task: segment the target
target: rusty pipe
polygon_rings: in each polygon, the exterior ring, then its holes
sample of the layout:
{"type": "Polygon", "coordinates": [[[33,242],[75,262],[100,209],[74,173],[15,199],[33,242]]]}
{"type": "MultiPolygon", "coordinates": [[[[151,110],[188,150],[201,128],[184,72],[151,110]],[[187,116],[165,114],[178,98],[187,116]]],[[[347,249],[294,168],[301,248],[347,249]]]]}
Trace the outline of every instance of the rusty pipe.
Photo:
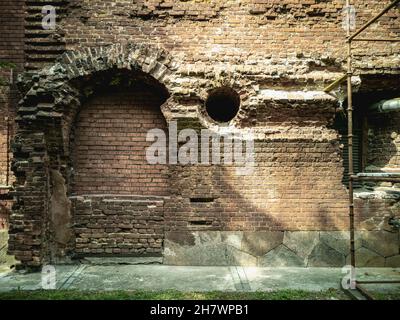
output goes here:
{"type": "Polygon", "coordinates": [[[400,111],[400,98],[396,98],[396,99],[387,100],[383,100],[379,102],[374,104],[369,108],[371,110],[370,111],[378,113],[387,113],[396,111],[400,111]]]}
{"type": "Polygon", "coordinates": [[[8,115],[6,118],[5,116],[6,126],[6,168],[6,186],[9,186],[10,178],[10,121],[8,115]]]}
{"type": "MultiPolygon", "coordinates": [[[[353,101],[352,78],[353,74],[352,65],[352,43],[350,35],[350,22],[349,20],[347,31],[347,38],[351,40],[347,42],[347,93],[348,97],[347,101],[348,105],[347,109],[348,117],[348,153],[349,177],[349,209],[350,231],[350,245],[351,265],[354,269],[356,267],[355,248],[355,229],[354,206],[354,188],[353,179],[350,178],[354,175],[353,152],[353,101]]],[[[346,4],[349,9],[351,4],[351,0],[346,0],[346,4]]],[[[348,19],[350,20],[350,15],[348,15],[348,19]]]]}

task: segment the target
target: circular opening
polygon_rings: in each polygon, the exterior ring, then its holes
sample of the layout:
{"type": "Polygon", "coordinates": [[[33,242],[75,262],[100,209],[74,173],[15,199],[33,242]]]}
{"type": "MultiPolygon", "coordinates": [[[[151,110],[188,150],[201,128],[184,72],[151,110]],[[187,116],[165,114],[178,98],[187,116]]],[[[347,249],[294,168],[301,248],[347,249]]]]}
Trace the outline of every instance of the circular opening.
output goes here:
{"type": "Polygon", "coordinates": [[[230,88],[224,87],[213,90],[210,94],[206,102],[206,110],[211,119],[218,122],[228,122],[235,118],[239,110],[240,104],[240,97],[237,92],[230,88]]]}

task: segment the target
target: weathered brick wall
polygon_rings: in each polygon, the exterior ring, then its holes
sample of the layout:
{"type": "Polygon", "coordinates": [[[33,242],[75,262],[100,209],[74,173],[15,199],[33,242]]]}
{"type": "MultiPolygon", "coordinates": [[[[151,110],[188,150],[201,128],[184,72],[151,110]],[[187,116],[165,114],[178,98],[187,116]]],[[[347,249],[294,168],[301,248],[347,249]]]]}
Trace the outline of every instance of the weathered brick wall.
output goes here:
{"type": "Polygon", "coordinates": [[[390,217],[397,216],[399,215],[399,195],[395,193],[390,194],[390,192],[383,196],[378,192],[364,192],[360,191],[356,193],[355,200],[356,224],[358,230],[374,231],[389,230],[395,232],[396,230],[390,227],[388,222],[390,217]]]}
{"type": "Polygon", "coordinates": [[[400,169],[400,115],[396,112],[388,114],[380,114],[382,115],[375,114],[369,117],[369,127],[370,131],[369,134],[368,157],[368,165],[376,168],[377,169],[400,169]]]}
{"type": "Polygon", "coordinates": [[[17,91],[13,83],[15,79],[15,74],[23,69],[24,57],[24,1],[18,0],[16,1],[2,1],[0,4],[0,17],[1,21],[0,28],[1,39],[0,44],[0,61],[16,64],[16,70],[12,71],[9,67],[0,70],[0,78],[2,79],[3,85],[0,84],[0,185],[6,185],[7,165],[7,117],[9,118],[8,125],[11,137],[14,125],[14,117],[18,96],[17,91]]]}
{"type": "MultiPolygon", "coordinates": [[[[302,73],[313,73],[313,77],[323,80],[325,71],[340,72],[346,55],[345,44],[345,32],[342,28],[342,9],[345,1],[339,0],[320,1],[312,0],[257,1],[253,0],[239,1],[234,0],[226,1],[219,0],[207,1],[192,0],[186,1],[143,0],[139,1],[71,0],[67,17],[62,20],[61,27],[65,32],[66,48],[71,49],[115,43],[136,42],[154,44],[159,44],[174,54],[181,54],[184,61],[189,64],[200,63],[211,65],[222,62],[229,62],[233,65],[265,63],[271,71],[277,66],[282,79],[290,75],[299,63],[304,60],[302,73]],[[310,58],[316,60],[307,62],[310,58]]],[[[372,71],[376,68],[398,70],[399,60],[398,54],[400,49],[396,44],[378,43],[372,46],[361,44],[355,47],[356,64],[363,67],[364,71],[372,71]]],[[[380,20],[379,26],[370,29],[364,36],[383,37],[399,35],[399,17],[394,10],[380,20]]],[[[354,1],[357,12],[357,27],[361,26],[374,15],[381,11],[384,5],[380,0],[354,1]]]]}
{"type": "MultiPolygon", "coordinates": [[[[214,77],[215,68],[227,69],[242,75],[262,89],[303,89],[305,84],[309,87],[320,87],[330,77],[334,78],[343,71],[346,57],[342,13],[343,1],[233,1],[117,1],[112,9],[104,11],[104,0],[89,1],[71,1],[67,16],[61,21],[61,27],[64,31],[67,49],[76,50],[81,48],[118,43],[136,42],[162,46],[179,58],[183,77],[190,75],[201,77],[214,77]]],[[[333,109],[327,114],[322,114],[323,104],[313,109],[308,106],[295,110],[270,103],[257,105],[257,110],[248,112],[241,118],[240,126],[299,126],[304,129],[297,132],[281,133],[279,139],[261,142],[257,154],[259,162],[255,175],[246,180],[232,174],[220,173],[222,169],[192,168],[185,173],[188,179],[177,182],[175,193],[184,195],[181,205],[172,205],[170,225],[171,229],[233,229],[238,228],[267,230],[285,228],[302,230],[346,228],[347,194],[340,181],[344,169],[340,159],[341,151],[333,136],[323,143],[315,140],[333,117],[333,109]],[[208,203],[190,203],[190,197],[215,199],[208,203]],[[310,133],[315,129],[315,136],[308,141],[301,140],[305,132],[310,133]]],[[[355,45],[354,53],[357,72],[367,73],[381,70],[389,73],[398,71],[398,54],[400,50],[397,44],[378,43],[373,46],[355,45]]],[[[399,18],[396,12],[390,12],[379,22],[379,28],[371,28],[364,36],[379,37],[397,36],[399,32],[399,18]]],[[[383,8],[381,1],[356,1],[358,28],[383,8]]],[[[186,81],[192,91],[199,89],[190,86],[202,85],[186,81]]],[[[372,215],[372,210],[360,211],[360,215],[372,215]]]]}
{"type": "Polygon", "coordinates": [[[25,0],[3,0],[0,4],[0,15],[1,21],[0,30],[1,34],[0,51],[0,60],[5,60],[17,64],[20,70],[24,62],[24,27],[25,5],[25,0]]]}
{"type": "MultiPolygon", "coordinates": [[[[15,70],[8,67],[0,70],[0,162],[0,186],[10,185],[14,179],[9,167],[12,155],[9,149],[9,145],[15,129],[14,121],[17,103],[20,98],[18,91],[14,84],[17,73],[23,70],[24,58],[24,0],[5,0],[0,2],[0,61],[15,64],[15,70]]],[[[7,190],[0,190],[0,229],[8,227],[9,214],[12,204],[7,194],[7,190]]]]}
{"type": "Polygon", "coordinates": [[[157,128],[167,132],[165,119],[160,110],[160,106],[164,101],[162,95],[154,89],[140,85],[128,91],[97,95],[86,104],[82,109],[75,124],[75,133],[73,138],[73,162],[74,178],[72,193],[77,195],[88,194],[111,194],[168,195],[168,167],[164,165],[150,165],[146,159],[146,149],[153,143],[145,141],[148,130],[157,128]]]}
{"type": "Polygon", "coordinates": [[[25,47],[26,59],[25,70],[28,71],[39,69],[55,60],[58,56],[64,52],[65,48],[65,43],[62,36],[62,31],[57,28],[55,29],[46,29],[42,27],[42,21],[44,16],[42,12],[43,7],[49,5],[53,6],[56,10],[57,15],[56,20],[57,24],[61,22],[66,11],[66,6],[69,0],[40,0],[36,1],[26,1],[26,11],[25,16],[26,20],[25,29],[25,47]]]}
{"type": "Polygon", "coordinates": [[[298,139],[282,139],[270,137],[255,143],[256,162],[253,174],[243,176],[237,175],[236,168],[227,166],[197,166],[177,168],[172,174],[174,199],[167,211],[166,223],[171,231],[203,230],[248,231],[287,230],[343,230],[347,227],[346,191],[341,182],[343,171],[342,163],[338,152],[340,146],[333,140],[329,140],[330,132],[325,131],[326,138],[321,141],[298,139]]]}
{"type": "MultiPolygon", "coordinates": [[[[11,210],[12,205],[12,201],[10,200],[0,200],[0,230],[5,229],[7,229],[9,225],[9,217],[11,210]]],[[[2,197],[9,198],[8,195],[8,190],[1,190],[0,188],[0,198],[2,197]]]]}
{"type": "MultiPolygon", "coordinates": [[[[198,1],[150,1],[61,0],[29,3],[30,19],[34,20],[27,28],[27,59],[31,70],[53,63],[65,47],[76,52],[62,57],[55,68],[43,71],[34,81],[34,86],[24,101],[19,120],[24,129],[20,131],[14,153],[18,159],[13,171],[20,175],[18,194],[20,201],[13,217],[9,249],[26,265],[37,266],[50,258],[48,247],[54,242],[47,226],[50,217],[59,214],[48,206],[49,199],[56,193],[49,177],[50,168],[69,182],[68,128],[62,132],[60,123],[70,123],[75,110],[82,109],[75,133],[73,152],[74,167],[72,191],[78,194],[90,193],[88,197],[73,198],[78,253],[104,254],[109,253],[131,254],[157,252],[161,238],[158,227],[164,225],[167,231],[199,231],[209,241],[207,231],[312,231],[329,230],[347,230],[347,192],[342,183],[343,165],[337,132],[330,129],[337,104],[321,93],[321,89],[344,72],[346,54],[341,12],[343,1],[198,1]],[[149,74],[166,86],[172,98],[163,112],[167,119],[194,120],[208,127],[203,108],[209,92],[217,86],[230,86],[238,92],[242,100],[241,109],[233,124],[238,128],[255,128],[257,133],[255,173],[239,178],[232,167],[170,166],[169,191],[163,168],[150,170],[149,177],[140,177],[145,164],[134,155],[110,152],[110,148],[120,146],[134,146],[130,134],[143,142],[143,129],[150,129],[150,122],[142,120],[140,130],[132,125],[134,118],[141,118],[144,99],[152,105],[154,96],[131,97],[131,102],[122,97],[97,95],[85,107],[80,105],[82,97],[90,93],[103,73],[114,73],[119,69],[135,73],[138,69],[149,74]],[[134,201],[117,198],[115,203],[104,197],[95,198],[94,194],[103,193],[165,195],[167,190],[171,198],[165,200],[165,221],[152,222],[148,215],[160,216],[151,203],[138,209],[134,201]],[[40,4],[50,4],[54,2],[59,13],[56,31],[43,31],[38,23],[40,4]],[[138,212],[141,222],[135,227],[136,219],[132,212],[138,212]],[[165,56],[158,48],[165,48],[172,58],[165,56]],[[295,99],[296,91],[308,90],[295,99]],[[140,230],[147,230],[146,237],[140,237],[140,230]],[[113,123],[121,124],[118,131],[113,123]],[[114,214],[107,217],[110,208],[114,214]],[[124,113],[114,112],[120,108],[124,113]]],[[[379,43],[374,46],[359,45],[355,50],[357,73],[399,74],[399,48],[397,44],[379,43]]],[[[357,224],[369,230],[382,227],[380,218],[396,211],[394,203],[379,199],[365,199],[357,202],[357,224]]],[[[381,37],[397,36],[399,32],[399,16],[392,12],[382,19],[379,30],[372,28],[365,36],[381,37]]],[[[380,0],[357,1],[358,27],[383,8],[380,0]]],[[[163,119],[153,113],[148,119],[163,119]]]]}
{"type": "Polygon", "coordinates": [[[162,197],[117,196],[89,196],[81,197],[79,196],[71,198],[74,215],[76,242],[76,253],[80,255],[132,255],[161,255],[164,235],[164,211],[163,209],[164,201],[162,197]]]}
{"type": "Polygon", "coordinates": [[[7,127],[10,121],[6,120],[8,115],[9,96],[6,92],[10,91],[4,86],[0,88],[3,94],[0,93],[0,152],[0,185],[6,185],[7,176],[8,172],[7,159],[8,158],[7,153],[8,144],[7,139],[9,140],[7,132],[7,127]]]}

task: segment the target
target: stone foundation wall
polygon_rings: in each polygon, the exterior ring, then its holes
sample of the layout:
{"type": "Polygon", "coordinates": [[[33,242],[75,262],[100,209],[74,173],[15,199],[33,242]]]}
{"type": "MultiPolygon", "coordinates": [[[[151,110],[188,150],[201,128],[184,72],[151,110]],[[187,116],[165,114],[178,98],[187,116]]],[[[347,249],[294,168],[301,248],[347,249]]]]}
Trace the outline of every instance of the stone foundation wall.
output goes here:
{"type": "MultiPolygon", "coordinates": [[[[328,229],[329,223],[325,222],[317,227],[317,230],[311,228],[307,231],[291,230],[289,225],[268,231],[262,229],[255,231],[242,231],[238,229],[230,231],[195,230],[166,232],[164,246],[164,263],[172,265],[229,265],[279,267],[340,267],[350,264],[350,234],[348,228],[341,227],[339,232],[335,225],[328,229]]],[[[358,267],[400,267],[400,231],[390,224],[390,218],[400,214],[400,192],[385,189],[380,191],[356,190],[355,196],[356,246],[356,259],[358,267]]],[[[344,222],[349,220],[347,210],[342,208],[344,222]]],[[[282,221],[291,221],[289,217],[283,217],[282,221]]],[[[320,218],[328,218],[332,215],[326,214],[320,218]]]]}
{"type": "Polygon", "coordinates": [[[71,198],[76,242],[75,249],[75,253],[81,256],[88,256],[92,255],[105,256],[109,255],[120,256],[134,256],[139,255],[144,256],[148,255],[153,256],[161,255],[164,235],[164,199],[160,197],[116,196],[98,195],[100,196],[80,196],[71,198]]]}
{"type": "MultiPolygon", "coordinates": [[[[349,233],[342,231],[308,231],[292,232],[288,231],[270,232],[242,232],[238,231],[232,232],[205,232],[171,233],[166,234],[164,253],[164,263],[171,265],[190,265],[205,266],[209,265],[228,266],[232,265],[270,267],[342,267],[350,264],[349,249],[349,233]]],[[[356,258],[358,267],[400,267],[400,240],[398,231],[357,231],[356,236],[356,258]]]]}

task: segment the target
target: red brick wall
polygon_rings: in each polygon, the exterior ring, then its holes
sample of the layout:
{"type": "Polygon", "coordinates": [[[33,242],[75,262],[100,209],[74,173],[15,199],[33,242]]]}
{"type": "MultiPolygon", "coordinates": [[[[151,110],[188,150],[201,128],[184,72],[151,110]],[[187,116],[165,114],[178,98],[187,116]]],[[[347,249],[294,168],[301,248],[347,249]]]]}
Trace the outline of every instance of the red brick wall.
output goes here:
{"type": "Polygon", "coordinates": [[[24,0],[2,0],[0,3],[0,17],[1,21],[0,28],[0,60],[7,60],[16,64],[20,67],[22,67],[24,62],[24,17],[25,13],[24,0]]]}
{"type": "MultiPolygon", "coordinates": [[[[9,99],[9,95],[0,93],[0,185],[5,185],[7,178],[6,179],[8,169],[7,162],[7,122],[5,118],[7,117],[8,113],[9,99]]],[[[4,93],[9,92],[8,88],[2,86],[0,89],[4,93]]]]}
{"type": "Polygon", "coordinates": [[[374,115],[369,118],[369,126],[370,130],[368,152],[368,165],[384,169],[400,169],[400,115],[396,112],[388,114],[374,115]]]}
{"type": "MultiPolygon", "coordinates": [[[[24,0],[3,0],[0,4],[0,61],[3,61],[15,64],[16,68],[13,73],[13,77],[9,68],[0,70],[0,78],[8,83],[13,82],[17,73],[23,69],[24,57],[24,0]]],[[[12,135],[14,124],[14,116],[16,105],[18,101],[18,95],[17,90],[14,85],[0,85],[0,185],[6,184],[7,164],[7,123],[5,118],[9,116],[9,123],[12,135]]]]}
{"type": "Polygon", "coordinates": [[[85,197],[77,197],[72,199],[75,224],[79,226],[75,229],[76,237],[76,253],[86,255],[90,254],[103,255],[113,254],[130,255],[161,255],[164,235],[164,217],[163,202],[163,198],[126,196],[111,197],[103,196],[87,196],[85,197]]]}
{"type": "Polygon", "coordinates": [[[145,141],[148,130],[156,128],[162,129],[166,132],[166,122],[159,108],[163,101],[159,94],[150,88],[139,87],[130,91],[97,95],[82,108],[75,125],[75,133],[73,153],[74,165],[74,179],[73,194],[124,194],[147,195],[168,195],[167,167],[163,165],[148,165],[145,156],[145,149],[152,144],[145,141]]]}
{"type": "MultiPolygon", "coordinates": [[[[64,30],[67,47],[71,49],[115,43],[128,43],[133,41],[142,43],[161,44],[174,54],[184,53],[183,58],[189,63],[198,62],[212,65],[216,61],[231,62],[235,64],[268,61],[272,58],[272,63],[280,65],[279,59],[293,60],[293,64],[287,64],[288,75],[305,71],[297,69],[296,60],[328,58],[326,65],[310,63],[308,71],[317,73],[326,70],[341,72],[341,62],[334,59],[346,59],[345,32],[342,27],[342,10],[345,4],[344,0],[330,0],[326,1],[308,0],[239,1],[233,0],[227,1],[223,0],[201,1],[194,0],[182,1],[141,0],[137,1],[113,1],[116,5],[110,7],[110,0],[79,1],[75,0],[65,19],[61,23],[64,30]]],[[[395,56],[399,51],[397,44],[377,43],[370,46],[355,44],[356,64],[367,70],[387,66],[398,69],[398,57],[394,59],[381,59],[386,55],[395,56]]],[[[399,15],[393,10],[380,20],[379,27],[370,28],[364,36],[373,37],[384,37],[399,34],[399,15]]],[[[357,27],[361,27],[364,23],[383,9],[386,4],[379,0],[358,0],[353,2],[357,11],[357,27]]],[[[320,73],[319,78],[323,79],[324,75],[320,73]]]]}
{"type": "Polygon", "coordinates": [[[211,167],[204,166],[184,167],[173,173],[173,192],[179,195],[167,205],[166,221],[170,230],[219,230],[232,231],[301,230],[339,230],[347,228],[347,192],[341,182],[343,171],[342,163],[338,154],[338,144],[330,141],[309,141],[299,138],[294,140],[274,138],[256,142],[256,164],[252,175],[238,176],[234,167],[211,167]]]}
{"type": "MultiPolygon", "coordinates": [[[[10,185],[13,181],[13,177],[6,159],[11,160],[12,156],[10,152],[7,158],[7,128],[8,126],[9,135],[8,139],[11,139],[15,128],[14,121],[16,106],[20,97],[14,83],[17,73],[22,71],[24,62],[24,5],[25,1],[21,0],[1,0],[0,5],[0,61],[7,62],[15,64],[16,68],[12,71],[8,68],[0,70],[0,77],[4,83],[0,87],[0,185],[10,185]],[[9,120],[7,124],[7,116],[9,120]]],[[[11,201],[0,200],[0,229],[6,228],[11,205],[11,201]]],[[[0,196],[5,197],[6,190],[0,190],[0,196]]]]}

